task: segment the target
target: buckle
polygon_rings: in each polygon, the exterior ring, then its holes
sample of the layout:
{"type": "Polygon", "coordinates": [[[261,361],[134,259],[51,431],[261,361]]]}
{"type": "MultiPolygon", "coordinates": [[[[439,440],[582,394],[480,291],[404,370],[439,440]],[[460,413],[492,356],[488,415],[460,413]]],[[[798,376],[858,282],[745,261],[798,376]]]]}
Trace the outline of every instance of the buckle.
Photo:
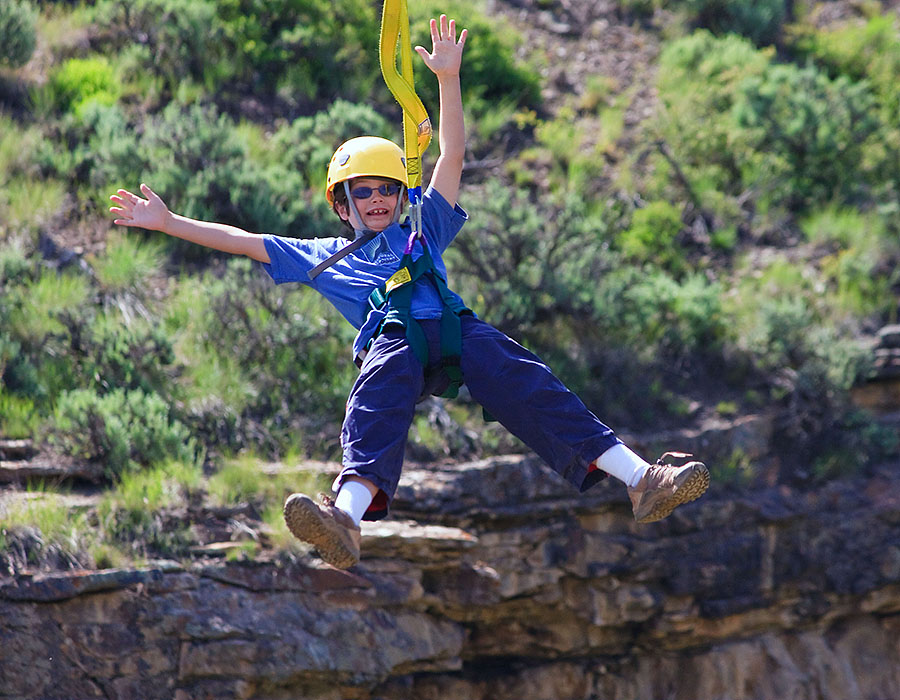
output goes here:
{"type": "Polygon", "coordinates": [[[368,298],[368,303],[373,310],[380,310],[385,305],[387,298],[380,288],[375,288],[370,294],[368,298]]]}

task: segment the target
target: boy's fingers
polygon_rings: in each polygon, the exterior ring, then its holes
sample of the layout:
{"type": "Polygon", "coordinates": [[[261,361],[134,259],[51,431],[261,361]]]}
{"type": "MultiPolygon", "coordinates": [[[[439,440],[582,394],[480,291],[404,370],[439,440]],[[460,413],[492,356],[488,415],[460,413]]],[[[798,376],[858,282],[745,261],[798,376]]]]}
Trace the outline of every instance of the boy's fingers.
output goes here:
{"type": "Polygon", "coordinates": [[[142,191],[148,199],[150,201],[157,203],[162,203],[161,197],[154,192],[150,187],[145,184],[142,184],[142,191]]]}
{"type": "Polygon", "coordinates": [[[461,49],[465,44],[465,43],[467,36],[467,29],[463,29],[460,34],[459,39],[457,44],[461,49]]]}

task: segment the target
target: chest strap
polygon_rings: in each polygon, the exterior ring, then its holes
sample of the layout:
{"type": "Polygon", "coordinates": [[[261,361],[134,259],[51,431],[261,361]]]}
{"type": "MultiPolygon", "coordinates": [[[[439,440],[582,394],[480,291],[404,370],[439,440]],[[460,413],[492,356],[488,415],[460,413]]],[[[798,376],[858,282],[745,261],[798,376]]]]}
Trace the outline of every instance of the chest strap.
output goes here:
{"type": "Polygon", "coordinates": [[[387,306],[387,313],[370,341],[370,345],[387,325],[400,325],[404,327],[407,339],[417,358],[427,372],[429,356],[427,340],[419,322],[411,315],[411,304],[415,282],[423,277],[430,281],[440,296],[442,303],[442,312],[440,322],[440,342],[441,356],[439,366],[426,375],[426,392],[454,399],[464,382],[460,365],[462,340],[460,316],[473,315],[471,311],[450,292],[445,279],[435,267],[427,246],[423,241],[424,254],[413,262],[411,253],[403,254],[398,271],[382,285],[370,292],[369,303],[375,309],[381,309],[387,306]]]}

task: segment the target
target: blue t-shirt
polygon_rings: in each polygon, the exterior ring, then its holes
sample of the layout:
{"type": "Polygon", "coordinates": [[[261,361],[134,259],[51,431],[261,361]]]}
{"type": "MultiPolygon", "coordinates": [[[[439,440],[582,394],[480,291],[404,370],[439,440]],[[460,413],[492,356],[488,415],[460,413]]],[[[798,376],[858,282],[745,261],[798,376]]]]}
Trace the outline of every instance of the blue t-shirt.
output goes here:
{"type": "MultiPolygon", "coordinates": [[[[348,244],[345,238],[295,239],[265,234],[264,242],[271,263],[262,265],[276,283],[296,282],[308,285],[322,294],[359,331],[353,346],[354,359],[365,349],[387,311],[373,309],[367,300],[373,289],[381,285],[397,271],[412,228],[407,220],[389,226],[364,245],[322,272],[313,280],[309,279],[308,271],[348,244]]],[[[422,228],[436,269],[446,277],[446,269],[441,256],[469,217],[458,204],[452,208],[440,193],[429,187],[423,195],[422,228]]],[[[428,280],[420,278],[415,284],[411,305],[411,314],[418,319],[440,319],[443,307],[440,296],[428,280]]],[[[420,240],[414,245],[412,256],[414,260],[422,256],[422,244],[420,240]]]]}

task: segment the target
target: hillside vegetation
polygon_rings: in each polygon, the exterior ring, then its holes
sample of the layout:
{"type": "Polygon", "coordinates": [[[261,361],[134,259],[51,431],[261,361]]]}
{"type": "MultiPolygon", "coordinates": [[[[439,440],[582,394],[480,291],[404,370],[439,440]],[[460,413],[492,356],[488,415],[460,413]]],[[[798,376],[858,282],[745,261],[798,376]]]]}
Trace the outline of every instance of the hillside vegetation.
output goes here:
{"type": "MultiPolygon", "coordinates": [[[[427,44],[427,18],[444,10],[470,32],[462,71],[470,146],[460,201],[472,217],[447,256],[451,284],[479,314],[542,355],[597,414],[616,429],[648,432],[765,410],[778,411],[775,442],[804,467],[780,475],[796,484],[855,472],[896,453],[896,436],[850,405],[847,392],[870,371],[869,335],[896,318],[900,245],[900,21],[892,3],[790,3],[742,0],[447,0],[409,0],[414,43],[427,44]],[[609,52],[558,61],[564,46],[609,52]]],[[[13,568],[62,552],[62,564],[105,565],[126,556],[179,555],[190,538],[159,514],[210,498],[225,506],[248,501],[276,508],[267,516],[274,530],[282,492],[303,485],[254,476],[256,460],[339,459],[338,433],[346,395],[357,371],[349,354],[354,331],[316,294],[298,286],[275,287],[259,266],[155,234],[115,229],[107,213],[108,194],[146,181],[179,213],[287,236],[327,236],[341,232],[322,195],[328,158],[342,140],[365,133],[401,139],[399,109],[380,80],[377,47],[381,5],[361,0],[157,0],[76,2],[0,0],[0,439],[25,438],[55,457],[100,465],[106,492],[100,508],[76,517],[53,505],[0,511],[0,559],[13,568]]],[[[479,407],[464,399],[423,403],[410,434],[410,455],[423,461],[470,458],[522,449],[500,426],[483,423],[479,407]]],[[[418,64],[416,87],[436,121],[437,95],[434,78],[418,64]]],[[[754,467],[737,454],[719,480],[755,481],[754,467]]]]}

